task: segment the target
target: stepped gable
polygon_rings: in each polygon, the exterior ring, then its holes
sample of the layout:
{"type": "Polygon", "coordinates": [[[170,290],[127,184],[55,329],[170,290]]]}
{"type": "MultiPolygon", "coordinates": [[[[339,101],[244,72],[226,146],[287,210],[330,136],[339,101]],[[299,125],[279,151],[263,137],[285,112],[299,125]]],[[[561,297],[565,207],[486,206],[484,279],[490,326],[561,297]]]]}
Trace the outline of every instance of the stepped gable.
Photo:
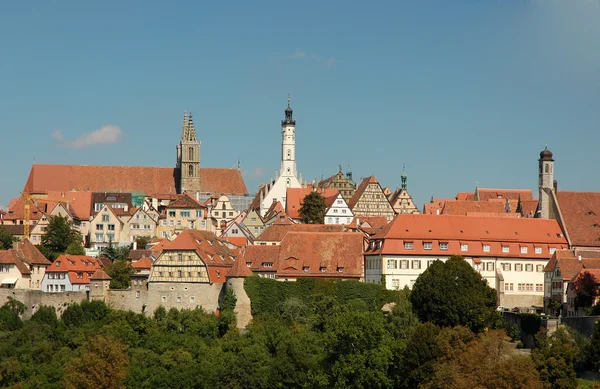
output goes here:
{"type": "Polygon", "coordinates": [[[600,247],[600,192],[576,192],[560,191],[556,193],[560,209],[561,216],[567,235],[572,246],[595,247],[600,247]]]}

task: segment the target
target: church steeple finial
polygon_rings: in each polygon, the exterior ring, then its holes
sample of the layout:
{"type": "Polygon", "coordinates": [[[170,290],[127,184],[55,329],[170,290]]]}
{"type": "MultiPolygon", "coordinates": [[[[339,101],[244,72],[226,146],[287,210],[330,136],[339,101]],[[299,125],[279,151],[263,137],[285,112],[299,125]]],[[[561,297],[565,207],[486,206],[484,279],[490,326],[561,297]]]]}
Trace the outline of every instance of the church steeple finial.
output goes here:
{"type": "Polygon", "coordinates": [[[187,129],[186,134],[185,140],[192,141],[196,141],[196,135],[193,120],[192,112],[191,111],[188,115],[187,129]]]}
{"type": "Polygon", "coordinates": [[[282,119],[282,125],[287,124],[295,125],[295,120],[293,120],[293,111],[290,105],[290,100],[291,102],[290,95],[289,93],[288,95],[288,101],[287,99],[288,104],[286,109],[285,110],[285,117],[283,121],[282,119]]]}
{"type": "Polygon", "coordinates": [[[478,181],[476,181],[476,187],[474,193],[474,201],[479,201],[479,196],[478,185],[478,181]]]}
{"type": "Polygon", "coordinates": [[[407,188],[407,175],[405,171],[405,164],[403,164],[403,172],[401,176],[401,188],[402,190],[406,190],[407,188]]]}
{"type": "Polygon", "coordinates": [[[184,111],[184,115],[183,119],[182,128],[181,140],[184,140],[186,136],[186,132],[188,124],[187,111],[184,111]]]}

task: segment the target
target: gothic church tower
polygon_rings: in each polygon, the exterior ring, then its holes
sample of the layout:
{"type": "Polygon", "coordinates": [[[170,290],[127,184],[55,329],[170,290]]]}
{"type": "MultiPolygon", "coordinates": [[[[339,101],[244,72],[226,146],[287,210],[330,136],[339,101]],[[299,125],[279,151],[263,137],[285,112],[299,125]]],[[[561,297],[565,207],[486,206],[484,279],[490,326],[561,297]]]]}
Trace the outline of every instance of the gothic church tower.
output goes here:
{"type": "Polygon", "coordinates": [[[192,113],[184,113],[181,138],[180,143],[177,147],[177,168],[180,174],[179,190],[180,194],[186,191],[190,193],[200,192],[200,142],[196,140],[196,135],[193,122],[192,113]]]}
{"type": "Polygon", "coordinates": [[[551,216],[551,210],[550,203],[552,199],[552,192],[554,191],[553,166],[554,164],[553,153],[546,147],[540,154],[538,171],[539,175],[539,193],[538,216],[545,219],[549,219],[551,216]]]}

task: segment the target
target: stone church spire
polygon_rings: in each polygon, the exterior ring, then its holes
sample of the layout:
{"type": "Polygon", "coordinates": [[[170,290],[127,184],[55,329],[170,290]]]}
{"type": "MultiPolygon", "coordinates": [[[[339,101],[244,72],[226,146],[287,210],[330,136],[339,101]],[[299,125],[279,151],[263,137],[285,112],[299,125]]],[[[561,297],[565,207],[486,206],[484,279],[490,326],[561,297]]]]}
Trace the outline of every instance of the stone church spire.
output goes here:
{"type": "Polygon", "coordinates": [[[178,188],[180,193],[187,191],[192,193],[200,191],[200,142],[196,140],[196,135],[194,126],[192,113],[184,112],[181,140],[177,148],[177,166],[179,173],[180,180],[178,184],[178,188]]]}

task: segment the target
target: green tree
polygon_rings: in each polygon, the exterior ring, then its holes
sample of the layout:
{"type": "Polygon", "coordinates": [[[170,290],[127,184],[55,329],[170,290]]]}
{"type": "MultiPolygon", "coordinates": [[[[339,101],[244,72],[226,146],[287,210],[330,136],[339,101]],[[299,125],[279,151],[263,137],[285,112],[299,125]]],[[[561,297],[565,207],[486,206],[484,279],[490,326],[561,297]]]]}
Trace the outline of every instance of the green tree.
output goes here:
{"type": "Polygon", "coordinates": [[[309,194],[303,199],[303,203],[299,210],[300,217],[303,223],[312,224],[323,224],[326,210],[327,206],[326,205],[324,196],[318,192],[314,191],[309,194]]]}
{"type": "Polygon", "coordinates": [[[488,286],[487,281],[468,264],[462,257],[454,255],[445,262],[437,260],[417,278],[410,296],[413,308],[422,322],[430,322],[442,326],[453,326],[462,325],[467,327],[476,333],[483,331],[487,327],[495,326],[499,318],[498,314],[495,310],[497,299],[495,290],[488,286]]]}
{"type": "Polygon", "coordinates": [[[81,242],[82,241],[73,241],[67,248],[65,252],[66,254],[75,255],[85,255],[85,250],[81,242]]]}
{"type": "Polygon", "coordinates": [[[59,321],[54,307],[42,305],[32,316],[30,321],[34,322],[43,323],[49,325],[54,328],[54,327],[58,326],[59,321]]]}
{"type": "Polygon", "coordinates": [[[16,240],[4,227],[0,225],[0,250],[7,250],[12,248],[12,243],[16,240]]]}
{"type": "Polygon", "coordinates": [[[600,320],[594,326],[594,331],[591,339],[589,344],[586,349],[586,363],[589,368],[595,371],[600,371],[600,320]]]}
{"type": "Polygon", "coordinates": [[[536,342],[536,347],[531,354],[536,368],[540,375],[541,380],[545,382],[547,387],[553,389],[573,389],[577,388],[576,372],[574,367],[577,360],[577,355],[578,349],[576,341],[564,327],[559,327],[549,338],[544,330],[540,331],[535,338],[536,342]]]}
{"type": "Polygon", "coordinates": [[[112,262],[119,260],[128,260],[130,249],[128,246],[121,246],[115,247],[110,241],[108,246],[102,251],[102,255],[107,258],[112,262]]]}
{"type": "Polygon", "coordinates": [[[598,282],[595,278],[594,275],[587,271],[579,274],[574,283],[574,289],[577,295],[575,302],[576,307],[581,307],[586,308],[592,306],[595,298],[598,294],[597,286],[598,282]]]}
{"type": "Polygon", "coordinates": [[[151,242],[152,238],[149,236],[139,236],[135,238],[135,241],[138,249],[142,250],[146,248],[147,245],[151,242]]]}
{"type": "Polygon", "coordinates": [[[129,288],[131,279],[131,275],[134,274],[134,270],[129,261],[125,260],[118,259],[109,265],[106,269],[107,274],[111,277],[110,288],[113,289],[125,289],[129,288]]]}
{"type": "Polygon", "coordinates": [[[101,336],[94,336],[89,339],[84,347],[85,351],[80,357],[76,358],[68,365],[64,383],[66,388],[83,389],[87,388],[102,389],[113,389],[122,388],[124,380],[127,374],[127,368],[129,361],[125,350],[125,346],[115,339],[101,336]]]}
{"type": "Polygon", "coordinates": [[[65,252],[69,246],[74,242],[81,242],[82,238],[80,232],[74,228],[71,221],[60,215],[51,217],[46,232],[42,237],[42,245],[46,247],[51,254],[52,252],[52,258],[48,259],[54,260],[59,255],[65,252]]]}

